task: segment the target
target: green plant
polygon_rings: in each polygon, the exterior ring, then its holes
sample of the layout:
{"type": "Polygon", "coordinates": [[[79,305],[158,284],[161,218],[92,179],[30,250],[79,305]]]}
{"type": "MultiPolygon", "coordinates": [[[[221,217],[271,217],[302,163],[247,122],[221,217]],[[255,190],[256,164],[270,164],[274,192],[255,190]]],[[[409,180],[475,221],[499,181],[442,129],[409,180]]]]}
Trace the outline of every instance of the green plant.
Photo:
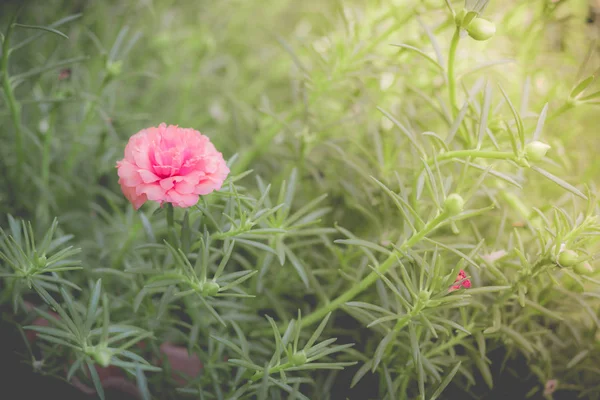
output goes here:
{"type": "MultiPolygon", "coordinates": [[[[27,300],[38,299],[38,312],[51,326],[27,325],[25,329],[37,331],[46,373],[85,379],[88,372],[101,397],[103,383],[94,366],[121,368],[147,398],[332,398],[336,394],[365,399],[351,389],[369,379],[370,399],[489,398],[494,395],[550,397],[555,390],[598,399],[598,243],[599,228],[593,133],[598,102],[596,75],[599,56],[583,24],[584,2],[514,0],[509,2],[469,1],[266,1],[174,3],[97,2],[77,11],[71,2],[55,0],[35,10],[26,7],[5,25],[1,70],[5,103],[1,111],[2,132],[0,198],[0,264],[2,304],[12,302],[13,313],[24,318],[27,300]],[[225,155],[232,173],[220,190],[203,197],[196,206],[183,210],[147,204],[136,213],[119,192],[114,164],[132,132],[165,121],[202,130],[225,155]],[[164,361],[163,343],[175,343],[200,359],[202,373],[181,378],[175,365],[164,361]],[[525,385],[506,395],[500,370],[518,370],[526,363],[525,385]],[[76,13],[48,25],[60,4],[76,13]],[[260,9],[263,29],[248,28],[260,9]]],[[[7,9],[2,18],[17,14],[7,9]]]]}

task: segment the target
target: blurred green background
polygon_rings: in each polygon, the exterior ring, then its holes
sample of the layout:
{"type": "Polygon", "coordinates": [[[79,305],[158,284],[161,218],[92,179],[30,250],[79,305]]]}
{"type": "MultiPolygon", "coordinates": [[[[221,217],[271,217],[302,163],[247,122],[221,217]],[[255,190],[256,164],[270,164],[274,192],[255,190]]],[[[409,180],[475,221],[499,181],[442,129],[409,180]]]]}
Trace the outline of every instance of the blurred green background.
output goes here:
{"type": "MultiPolygon", "coordinates": [[[[435,132],[444,129],[440,115],[427,106],[426,96],[438,97],[443,81],[417,57],[388,44],[409,43],[434,55],[427,30],[445,55],[452,32],[444,21],[447,12],[443,1],[338,1],[238,0],[208,1],[56,1],[2,2],[1,16],[4,28],[19,3],[23,5],[19,23],[46,26],[71,14],[84,13],[81,18],[61,25],[69,40],[47,33],[11,54],[10,75],[30,72],[16,89],[16,98],[23,103],[22,119],[26,135],[40,145],[28,149],[28,190],[30,204],[22,204],[20,211],[33,210],[46,221],[74,199],[55,192],[79,190],[92,180],[105,179],[106,186],[115,189],[114,161],[121,156],[124,140],[144,127],[164,122],[193,127],[208,135],[227,158],[240,153],[239,169],[252,168],[266,174],[279,171],[283,165],[302,165],[319,190],[329,189],[350,201],[365,196],[355,178],[362,175],[390,176],[402,166],[369,161],[373,154],[363,154],[373,142],[373,130],[392,128],[376,107],[402,113],[413,128],[435,132]],[[44,138],[51,134],[48,178],[41,178],[44,138]],[[354,168],[342,168],[331,160],[353,160],[354,168]],[[63,181],[74,170],[80,182],[63,181]],[[59,161],[66,157],[70,169],[65,171],[59,161]],[[60,79],[63,68],[70,73],[68,79],[60,79]]],[[[485,14],[497,25],[498,33],[492,42],[461,41],[456,68],[464,72],[478,63],[514,59],[483,71],[501,83],[516,101],[525,99],[521,111],[538,113],[547,101],[551,111],[560,108],[575,83],[598,66],[597,46],[593,41],[599,30],[596,24],[587,22],[590,7],[587,0],[492,1],[485,14]]],[[[597,107],[580,107],[549,122],[545,135],[558,154],[577,154],[563,165],[572,180],[594,177],[595,166],[597,107]]],[[[9,146],[13,129],[5,106],[1,120],[5,146],[9,146]]],[[[23,41],[40,31],[16,29],[12,43],[23,41]]],[[[15,153],[6,147],[2,153],[7,168],[14,164],[15,153]]],[[[469,88],[483,73],[474,72],[463,80],[469,88]]],[[[10,210],[6,192],[0,202],[2,214],[10,210]]],[[[391,153],[394,140],[383,139],[391,153]]]]}

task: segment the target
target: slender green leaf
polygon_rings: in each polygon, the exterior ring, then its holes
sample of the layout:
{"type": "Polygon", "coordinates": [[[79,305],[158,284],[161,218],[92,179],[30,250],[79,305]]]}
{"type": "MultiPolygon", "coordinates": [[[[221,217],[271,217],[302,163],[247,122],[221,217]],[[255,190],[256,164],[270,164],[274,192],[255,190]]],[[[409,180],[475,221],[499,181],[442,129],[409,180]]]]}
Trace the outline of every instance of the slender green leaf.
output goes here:
{"type": "Polygon", "coordinates": [[[408,139],[413,146],[420,154],[424,155],[424,153],[416,139],[415,136],[394,117],[391,114],[380,107],[376,108],[387,117],[408,139]]]}
{"type": "Polygon", "coordinates": [[[461,364],[460,360],[444,378],[443,380],[432,395],[431,394],[430,400],[434,400],[438,398],[444,390],[449,384],[452,380],[458,371],[461,365],[461,364]]]}
{"type": "Polygon", "coordinates": [[[46,31],[52,33],[53,33],[64,38],[69,39],[68,36],[61,32],[53,28],[49,27],[42,26],[28,25],[21,24],[17,23],[18,24],[14,24],[14,26],[22,28],[46,31]]]}
{"type": "Polygon", "coordinates": [[[592,83],[595,79],[595,75],[592,75],[588,77],[579,82],[572,90],[569,96],[571,98],[575,98],[588,88],[592,83]]]}
{"type": "Polygon", "coordinates": [[[588,200],[587,196],[586,196],[579,190],[570,184],[563,180],[555,176],[549,172],[536,166],[531,166],[531,169],[539,173],[563,188],[564,189],[572,193],[585,200],[588,200]]]}
{"type": "Polygon", "coordinates": [[[548,103],[546,103],[541,112],[536,125],[536,128],[533,135],[533,140],[539,140],[539,137],[540,138],[547,115],[548,109],[548,103]]]}
{"type": "Polygon", "coordinates": [[[409,50],[419,55],[430,63],[443,73],[444,71],[444,67],[438,63],[438,61],[421,50],[413,46],[405,44],[390,44],[393,46],[398,47],[409,50]]]}
{"type": "Polygon", "coordinates": [[[98,279],[92,292],[89,303],[87,311],[86,319],[84,327],[84,332],[88,332],[91,329],[96,317],[97,307],[100,299],[101,291],[101,279],[98,279]]]}

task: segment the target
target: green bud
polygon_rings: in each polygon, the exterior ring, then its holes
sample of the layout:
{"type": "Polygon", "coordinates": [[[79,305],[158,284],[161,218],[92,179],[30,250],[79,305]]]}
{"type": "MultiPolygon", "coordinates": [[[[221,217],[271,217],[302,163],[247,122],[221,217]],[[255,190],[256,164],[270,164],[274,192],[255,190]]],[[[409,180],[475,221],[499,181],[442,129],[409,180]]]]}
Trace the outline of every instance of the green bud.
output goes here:
{"type": "Polygon", "coordinates": [[[95,348],[95,349],[92,354],[93,357],[98,364],[103,367],[109,367],[112,356],[112,352],[108,349],[104,347],[100,347],[102,348],[95,348]]]}
{"type": "Polygon", "coordinates": [[[291,356],[290,361],[294,366],[298,366],[306,364],[307,360],[307,356],[305,352],[304,351],[300,351],[300,352],[295,353],[291,356]]]}
{"type": "Polygon", "coordinates": [[[41,256],[37,258],[37,263],[38,267],[46,267],[47,263],[47,259],[44,254],[41,256]]]}
{"type": "Polygon", "coordinates": [[[430,292],[425,290],[421,291],[420,290],[419,296],[419,300],[423,303],[425,303],[429,301],[430,297],[430,292]]]}
{"type": "Polygon", "coordinates": [[[560,253],[558,257],[558,262],[560,266],[565,267],[570,267],[577,263],[579,256],[575,251],[569,250],[565,250],[561,252],[560,253]]]}
{"type": "Polygon", "coordinates": [[[453,216],[458,214],[463,211],[464,207],[464,201],[462,197],[456,193],[449,195],[446,199],[444,203],[444,211],[448,213],[449,215],[453,216]]]}
{"type": "Polygon", "coordinates": [[[205,296],[213,296],[217,294],[220,288],[219,284],[213,281],[208,281],[203,285],[202,290],[202,294],[205,296]]]}
{"type": "Polygon", "coordinates": [[[590,263],[588,262],[583,262],[576,264],[574,268],[575,272],[579,274],[580,275],[584,275],[588,276],[593,274],[594,270],[590,263]]]}
{"type": "Polygon", "coordinates": [[[120,75],[122,71],[122,61],[108,61],[106,65],[107,76],[109,79],[112,78],[116,77],[120,75]]]}
{"type": "Polygon", "coordinates": [[[495,23],[489,21],[482,18],[476,17],[471,22],[466,29],[470,37],[476,40],[481,41],[485,41],[493,37],[496,31],[495,23]]]}
{"type": "Polygon", "coordinates": [[[538,141],[534,141],[529,143],[525,146],[525,150],[527,159],[534,161],[540,161],[546,154],[551,147],[551,146],[545,143],[538,141]]]}

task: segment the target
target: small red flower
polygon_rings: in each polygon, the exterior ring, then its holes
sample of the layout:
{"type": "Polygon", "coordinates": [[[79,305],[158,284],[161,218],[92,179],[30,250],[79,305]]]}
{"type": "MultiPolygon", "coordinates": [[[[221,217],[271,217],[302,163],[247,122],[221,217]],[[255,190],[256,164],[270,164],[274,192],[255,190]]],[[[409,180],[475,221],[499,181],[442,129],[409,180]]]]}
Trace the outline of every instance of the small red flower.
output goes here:
{"type": "Polygon", "coordinates": [[[546,382],[544,390],[544,394],[545,396],[549,396],[553,394],[556,390],[558,385],[558,381],[555,379],[551,379],[546,382]]]}
{"type": "Polygon", "coordinates": [[[60,71],[58,79],[61,81],[66,79],[70,78],[72,71],[70,68],[65,68],[60,71]]]}
{"type": "Polygon", "coordinates": [[[467,289],[471,287],[471,282],[467,277],[465,271],[461,269],[458,274],[457,278],[455,279],[454,283],[449,290],[450,291],[461,289],[461,287],[467,289]]]}

